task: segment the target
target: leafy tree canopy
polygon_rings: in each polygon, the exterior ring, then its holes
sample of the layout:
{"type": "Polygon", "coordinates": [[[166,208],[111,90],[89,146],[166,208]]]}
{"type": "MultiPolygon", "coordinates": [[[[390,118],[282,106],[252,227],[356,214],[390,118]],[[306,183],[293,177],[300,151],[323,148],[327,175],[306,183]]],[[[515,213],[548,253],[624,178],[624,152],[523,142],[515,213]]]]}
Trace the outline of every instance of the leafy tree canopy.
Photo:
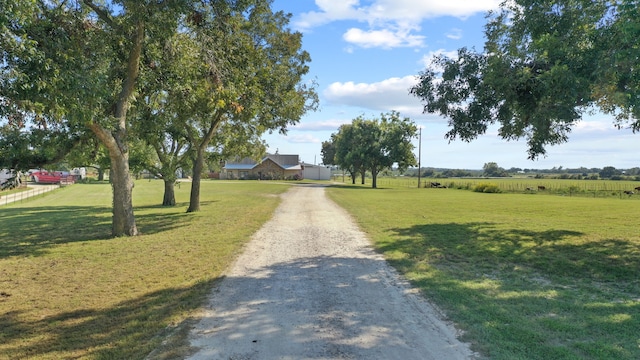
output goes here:
{"type": "Polygon", "coordinates": [[[321,155],[323,164],[326,165],[335,165],[335,144],[331,141],[323,141],[322,144],[321,155]]]}
{"type": "MultiPolygon", "coordinates": [[[[361,116],[353,120],[352,124],[342,125],[337,133],[332,135],[332,140],[335,163],[350,172],[353,179],[356,172],[370,171],[372,176],[372,187],[377,188],[377,175],[385,169],[391,168],[394,164],[398,164],[398,169],[402,172],[408,167],[418,164],[413,153],[414,146],[410,141],[417,136],[417,126],[408,118],[401,118],[398,112],[392,111],[374,119],[366,119],[361,116]]],[[[331,150],[329,145],[322,147],[327,149],[327,155],[331,150]]]]}
{"type": "Polygon", "coordinates": [[[410,93],[422,99],[425,112],[441,114],[449,119],[450,128],[445,138],[470,141],[485,133],[489,125],[499,124],[499,136],[507,140],[527,139],[529,159],[534,159],[546,153],[546,146],[566,142],[571,130],[586,112],[598,107],[603,111],[615,115],[617,127],[629,126],[635,131],[640,130],[640,76],[640,46],[637,41],[640,35],[640,2],[636,0],[609,1],[603,0],[572,0],[560,2],[553,0],[507,0],[502,3],[500,11],[489,13],[485,33],[487,39],[483,52],[465,48],[460,49],[456,58],[438,57],[419,77],[419,83],[410,89],[410,93]]]}
{"type": "Polygon", "coordinates": [[[488,177],[507,177],[510,175],[503,168],[499,167],[497,163],[493,162],[488,162],[490,163],[485,163],[483,167],[483,176],[488,177]]]}
{"type": "Polygon", "coordinates": [[[244,138],[255,139],[255,135],[268,131],[286,132],[286,127],[298,121],[304,112],[316,106],[315,90],[301,81],[308,70],[309,54],[301,49],[301,34],[288,29],[289,14],[271,11],[271,0],[185,0],[181,1],[125,0],[110,1],[86,0],[13,1],[0,0],[0,121],[7,120],[24,127],[31,123],[47,124],[49,129],[90,129],[108,154],[113,192],[113,236],[136,235],[138,231],[133,214],[131,166],[145,163],[146,157],[135,159],[130,153],[144,134],[146,141],[166,141],[168,130],[188,138],[192,149],[197,144],[194,174],[200,174],[210,142],[225,122],[237,125],[236,133],[250,134],[244,138]],[[143,133],[140,121],[150,118],[150,132],[143,133]],[[157,109],[170,106],[169,110],[161,115],[157,109]],[[155,116],[141,116],[144,110],[155,116]]]}

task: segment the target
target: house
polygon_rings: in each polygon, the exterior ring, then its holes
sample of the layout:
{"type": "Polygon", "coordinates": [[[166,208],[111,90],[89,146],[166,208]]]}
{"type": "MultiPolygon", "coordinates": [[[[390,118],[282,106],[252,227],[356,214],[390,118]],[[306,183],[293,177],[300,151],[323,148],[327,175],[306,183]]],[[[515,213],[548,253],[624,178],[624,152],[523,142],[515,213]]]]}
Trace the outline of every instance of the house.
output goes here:
{"type": "Polygon", "coordinates": [[[303,178],[303,167],[299,160],[299,155],[285,155],[277,154],[268,154],[259,161],[248,158],[232,161],[225,162],[221,178],[228,179],[250,179],[273,180],[278,180],[293,179],[298,180],[303,178]]]}

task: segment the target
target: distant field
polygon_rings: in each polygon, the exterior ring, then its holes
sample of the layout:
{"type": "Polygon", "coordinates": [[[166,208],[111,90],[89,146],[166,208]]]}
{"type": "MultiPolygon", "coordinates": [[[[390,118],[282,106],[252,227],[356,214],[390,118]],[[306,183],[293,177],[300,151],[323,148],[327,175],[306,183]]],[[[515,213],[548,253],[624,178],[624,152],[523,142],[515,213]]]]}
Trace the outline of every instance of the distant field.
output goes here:
{"type": "MultiPolygon", "coordinates": [[[[452,189],[471,190],[480,183],[492,183],[497,185],[502,192],[521,193],[534,193],[571,196],[596,197],[609,197],[630,198],[623,191],[632,191],[636,193],[631,198],[640,200],[640,192],[633,189],[640,186],[640,182],[636,181],[592,180],[548,179],[520,178],[421,178],[421,187],[428,187],[430,183],[435,182],[452,189]],[[541,185],[545,190],[538,190],[541,185]]],[[[378,188],[418,188],[418,177],[382,177],[377,180],[378,188]]],[[[372,180],[367,178],[365,182],[370,186],[372,180]]],[[[335,177],[336,181],[342,182],[342,177],[335,177]]],[[[346,178],[344,183],[350,184],[350,180],[346,178]]]]}
{"type": "MultiPolygon", "coordinates": [[[[637,217],[640,212],[640,202],[616,197],[600,198],[534,195],[523,193],[490,194],[450,189],[420,189],[403,186],[400,181],[386,185],[379,182],[384,189],[371,189],[360,186],[342,185],[328,190],[330,197],[349,211],[371,238],[378,250],[447,314],[465,333],[464,339],[473,343],[475,350],[492,359],[640,359],[640,234],[637,217]]],[[[527,183],[560,188],[565,181],[532,181],[527,183]]],[[[602,187],[624,186],[617,182],[601,182],[602,187]]],[[[499,180],[503,186],[508,186],[510,180],[499,180]]],[[[526,183],[520,179],[510,184],[526,183]]]]}

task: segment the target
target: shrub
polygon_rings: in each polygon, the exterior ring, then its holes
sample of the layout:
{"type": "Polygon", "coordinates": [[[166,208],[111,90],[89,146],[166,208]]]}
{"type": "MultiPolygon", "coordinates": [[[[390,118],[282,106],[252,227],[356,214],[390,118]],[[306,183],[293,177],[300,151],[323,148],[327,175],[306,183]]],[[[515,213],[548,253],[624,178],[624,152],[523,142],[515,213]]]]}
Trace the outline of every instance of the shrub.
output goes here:
{"type": "Polygon", "coordinates": [[[572,185],[568,187],[569,192],[572,193],[576,193],[581,191],[581,188],[579,186],[575,185],[572,185]]]}
{"type": "Polygon", "coordinates": [[[473,189],[474,192],[493,193],[500,193],[501,191],[497,184],[493,183],[478,183],[473,189]]]}

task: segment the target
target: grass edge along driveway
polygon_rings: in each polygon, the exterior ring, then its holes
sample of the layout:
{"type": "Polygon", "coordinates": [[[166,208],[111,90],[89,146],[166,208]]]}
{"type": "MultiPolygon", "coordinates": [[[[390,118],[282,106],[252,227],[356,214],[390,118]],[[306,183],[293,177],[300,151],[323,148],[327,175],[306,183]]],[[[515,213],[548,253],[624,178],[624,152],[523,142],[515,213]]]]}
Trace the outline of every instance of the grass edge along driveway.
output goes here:
{"type": "Polygon", "coordinates": [[[517,194],[488,194],[452,189],[370,189],[357,186],[338,186],[327,191],[331,198],[350,212],[386,258],[465,332],[463,339],[472,343],[475,350],[492,359],[640,359],[640,236],[634,214],[640,213],[640,202],[615,199],[597,199],[517,194]]]}

